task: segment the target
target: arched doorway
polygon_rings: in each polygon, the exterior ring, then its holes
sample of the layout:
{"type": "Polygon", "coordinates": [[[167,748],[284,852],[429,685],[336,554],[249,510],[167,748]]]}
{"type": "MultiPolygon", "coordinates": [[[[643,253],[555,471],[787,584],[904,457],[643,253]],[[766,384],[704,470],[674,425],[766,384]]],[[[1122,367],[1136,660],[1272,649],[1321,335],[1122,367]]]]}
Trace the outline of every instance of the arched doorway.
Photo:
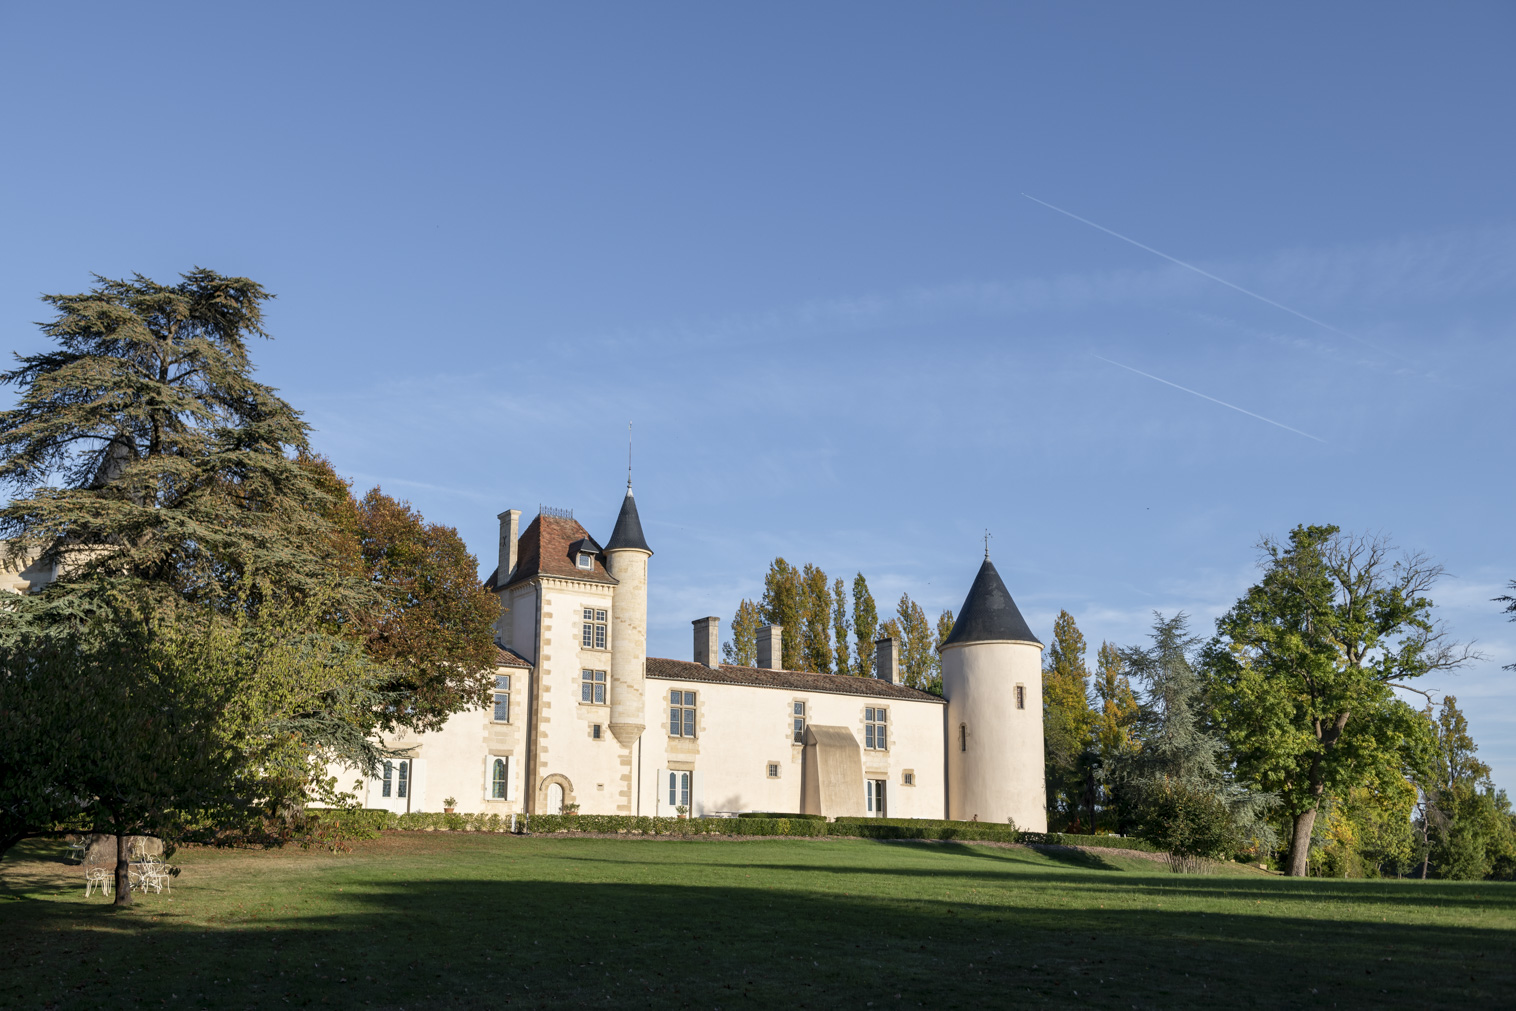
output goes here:
{"type": "Polygon", "coordinates": [[[552,783],[547,786],[546,799],[547,813],[555,815],[562,813],[565,795],[563,786],[558,783],[552,783]]]}

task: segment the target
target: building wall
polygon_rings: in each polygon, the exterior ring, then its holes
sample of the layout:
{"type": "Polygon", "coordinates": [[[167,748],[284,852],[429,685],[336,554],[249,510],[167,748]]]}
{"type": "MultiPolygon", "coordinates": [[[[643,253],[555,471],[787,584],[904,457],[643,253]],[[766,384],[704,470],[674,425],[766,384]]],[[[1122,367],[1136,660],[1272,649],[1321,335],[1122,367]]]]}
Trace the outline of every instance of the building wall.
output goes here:
{"type": "Polygon", "coordinates": [[[793,704],[804,701],[809,723],[849,728],[860,746],[865,778],[886,782],[886,813],[892,817],[937,818],[944,817],[943,707],[940,703],[779,689],[648,678],[647,687],[648,712],[639,756],[640,814],[671,815],[666,777],[658,782],[658,770],[694,771],[692,805],[694,815],[749,811],[801,812],[803,745],[793,741],[793,704]],[[692,739],[670,736],[669,692],[696,692],[697,737],[692,739]],[[877,706],[887,708],[888,751],[865,750],[864,709],[877,706]],[[767,764],[780,764],[779,778],[768,777],[767,764]],[[914,786],[903,785],[904,772],[913,772],[914,786]]]}
{"type": "Polygon", "coordinates": [[[1022,642],[975,642],[942,649],[944,695],[947,699],[947,759],[950,819],[1006,823],[1010,819],[1021,829],[1046,832],[1046,814],[1041,686],[1041,647],[1022,642]],[[1025,708],[1016,708],[1015,686],[1025,687],[1025,708]]]}
{"type": "Polygon", "coordinates": [[[616,813],[622,749],[610,731],[610,675],[613,651],[582,646],[583,609],[606,610],[608,626],[613,620],[612,586],[543,577],[542,657],[537,670],[536,720],[532,758],[535,789],[526,809],[529,813],[546,810],[548,776],[565,788],[565,801],[578,803],[582,813],[616,813]],[[582,670],[606,671],[606,703],[582,702],[582,670]],[[600,739],[594,738],[594,726],[600,726],[600,739]]]}

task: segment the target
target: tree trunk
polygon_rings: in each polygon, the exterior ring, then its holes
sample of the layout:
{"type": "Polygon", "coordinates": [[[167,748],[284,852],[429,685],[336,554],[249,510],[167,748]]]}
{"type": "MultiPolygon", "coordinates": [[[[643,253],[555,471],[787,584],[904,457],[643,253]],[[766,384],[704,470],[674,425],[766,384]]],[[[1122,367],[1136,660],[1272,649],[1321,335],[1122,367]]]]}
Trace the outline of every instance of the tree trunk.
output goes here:
{"type": "Polygon", "coordinates": [[[1288,876],[1306,877],[1310,841],[1318,808],[1313,807],[1295,816],[1290,848],[1288,855],[1286,872],[1288,876]]]}
{"type": "Polygon", "coordinates": [[[132,901],[129,871],[129,836],[117,834],[116,838],[117,860],[115,870],[115,894],[114,905],[119,906],[131,905],[132,901]]]}

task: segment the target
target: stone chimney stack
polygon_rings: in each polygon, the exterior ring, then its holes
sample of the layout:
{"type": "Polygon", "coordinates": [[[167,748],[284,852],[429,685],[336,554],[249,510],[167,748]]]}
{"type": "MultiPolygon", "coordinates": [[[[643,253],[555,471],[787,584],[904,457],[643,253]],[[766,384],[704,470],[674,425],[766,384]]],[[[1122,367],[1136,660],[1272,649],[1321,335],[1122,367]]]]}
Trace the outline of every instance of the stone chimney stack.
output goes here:
{"type": "Polygon", "coordinates": [[[696,619],[692,622],[694,629],[694,661],[716,670],[720,665],[720,618],[715,616],[696,619]]]}
{"type": "Polygon", "coordinates": [[[497,588],[504,586],[516,567],[518,546],[520,510],[507,510],[497,515],[500,525],[500,538],[496,584],[497,588]]]}
{"type": "Polygon", "coordinates": [[[757,666],[763,669],[782,670],[782,625],[766,625],[759,628],[756,634],[757,656],[757,666]]]}
{"type": "Polygon", "coordinates": [[[900,684],[900,678],[898,652],[898,639],[888,636],[875,641],[875,677],[893,684],[900,684]]]}

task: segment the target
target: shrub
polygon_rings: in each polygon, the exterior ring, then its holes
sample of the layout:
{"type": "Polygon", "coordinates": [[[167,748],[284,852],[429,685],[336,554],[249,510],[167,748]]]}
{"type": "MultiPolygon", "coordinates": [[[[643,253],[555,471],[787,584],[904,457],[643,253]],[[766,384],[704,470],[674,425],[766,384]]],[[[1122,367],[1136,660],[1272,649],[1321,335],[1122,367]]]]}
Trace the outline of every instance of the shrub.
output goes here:
{"type": "Polygon", "coordinates": [[[1174,783],[1167,783],[1147,794],[1141,806],[1139,828],[1142,836],[1170,855],[1170,867],[1177,872],[1194,872],[1206,869],[1211,860],[1224,856],[1235,847],[1237,832],[1231,808],[1222,796],[1174,783]]]}

